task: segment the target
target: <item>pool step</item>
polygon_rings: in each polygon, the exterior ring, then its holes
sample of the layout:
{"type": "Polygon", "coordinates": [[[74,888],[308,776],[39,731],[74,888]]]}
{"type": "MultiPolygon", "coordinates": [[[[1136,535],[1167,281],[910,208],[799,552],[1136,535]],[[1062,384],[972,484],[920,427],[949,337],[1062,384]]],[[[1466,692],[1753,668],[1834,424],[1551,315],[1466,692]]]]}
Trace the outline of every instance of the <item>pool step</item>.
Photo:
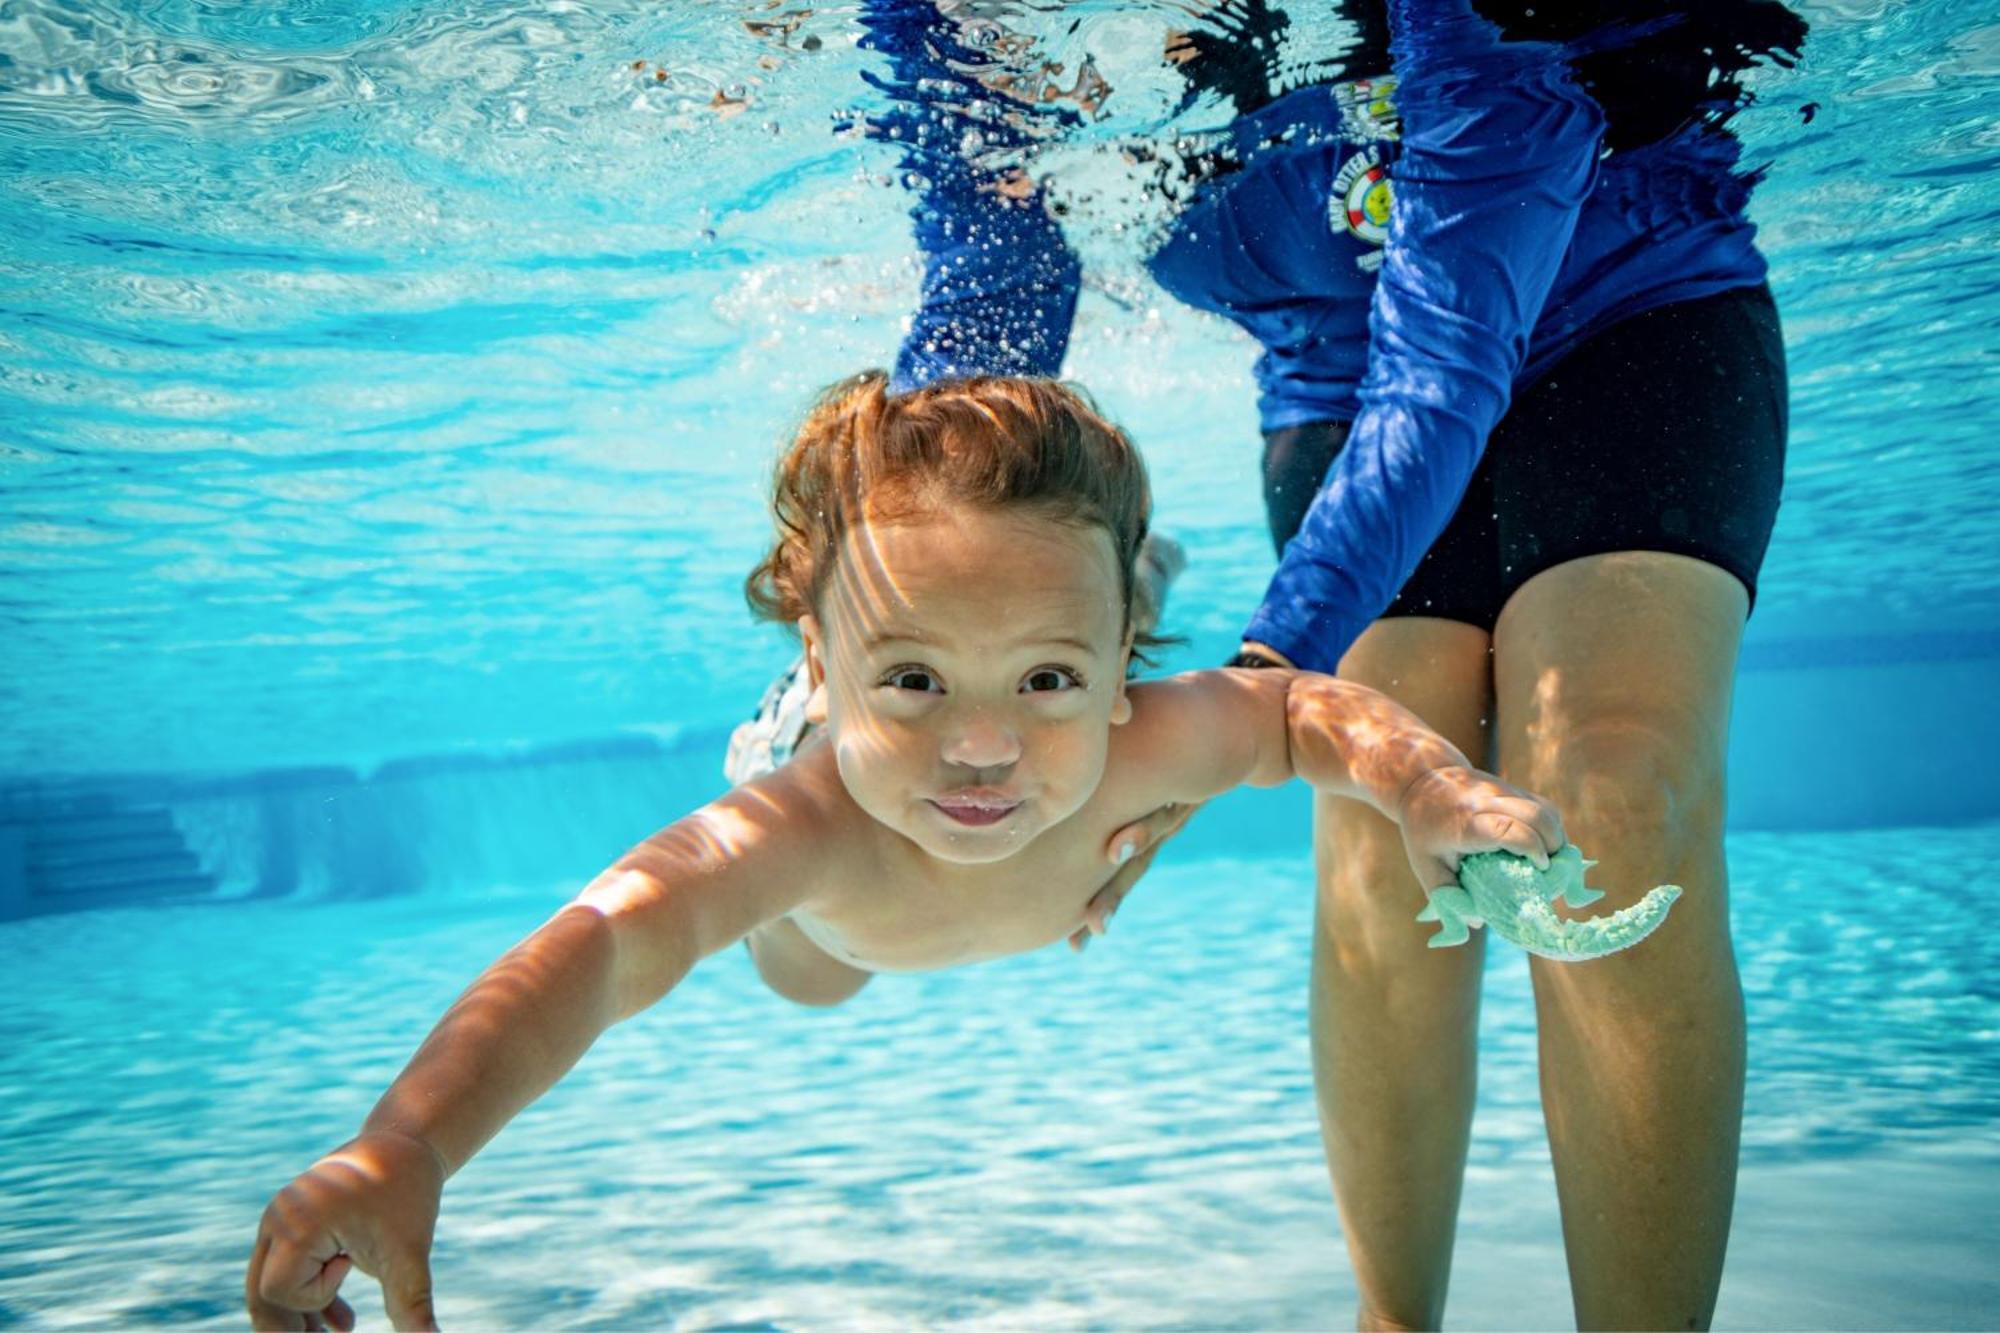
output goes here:
{"type": "Polygon", "coordinates": [[[117,905],[182,901],[213,895],[216,886],[164,807],[124,802],[103,793],[73,793],[10,801],[0,812],[0,919],[117,905]]]}

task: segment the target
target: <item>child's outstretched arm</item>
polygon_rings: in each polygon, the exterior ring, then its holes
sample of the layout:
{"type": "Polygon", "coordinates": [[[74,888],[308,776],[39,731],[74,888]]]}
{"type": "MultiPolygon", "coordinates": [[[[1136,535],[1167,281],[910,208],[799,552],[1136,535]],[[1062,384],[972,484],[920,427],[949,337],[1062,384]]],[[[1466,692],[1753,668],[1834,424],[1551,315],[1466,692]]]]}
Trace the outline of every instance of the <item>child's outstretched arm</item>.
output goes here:
{"type": "MultiPolygon", "coordinates": [[[[1215,747],[1196,761],[1201,770],[1185,800],[1204,800],[1237,784],[1274,785],[1297,776],[1324,792],[1362,801],[1401,825],[1410,861],[1425,889],[1454,882],[1458,859],[1471,852],[1504,849],[1527,857],[1543,868],[1565,842],[1559,815],[1549,803],[1474,768],[1466,756],[1409,710],[1376,690],[1328,676],[1284,669],[1225,669],[1193,673],[1162,684],[1174,699],[1178,736],[1215,738],[1215,747]]],[[[1180,753],[1202,755],[1200,746],[1184,748],[1180,753]]]]}
{"type": "Polygon", "coordinates": [[[603,872],[571,903],[485,971],[450,1008],[364,1122],[361,1133],[285,1186],[265,1210],[245,1283],[247,1311],[255,1328],[352,1327],[352,1311],[336,1292],[351,1267],[380,1280],[388,1313],[396,1328],[435,1327],[428,1257],[443,1184],[514,1116],[566,1073],[606,1028],[658,1001],[700,961],[809,899],[837,841],[821,805],[807,797],[797,775],[782,772],[739,789],[655,835],[603,872]]]}
{"type": "Polygon", "coordinates": [[[1454,882],[1460,858],[1474,852],[1504,849],[1522,855],[1543,869],[1566,842],[1558,812],[1549,803],[1474,767],[1459,750],[1407,709],[1376,690],[1315,673],[1294,674],[1287,693],[1287,734],[1294,773],[1321,790],[1362,800],[1401,825],[1407,856],[1425,890],[1454,882]]]}

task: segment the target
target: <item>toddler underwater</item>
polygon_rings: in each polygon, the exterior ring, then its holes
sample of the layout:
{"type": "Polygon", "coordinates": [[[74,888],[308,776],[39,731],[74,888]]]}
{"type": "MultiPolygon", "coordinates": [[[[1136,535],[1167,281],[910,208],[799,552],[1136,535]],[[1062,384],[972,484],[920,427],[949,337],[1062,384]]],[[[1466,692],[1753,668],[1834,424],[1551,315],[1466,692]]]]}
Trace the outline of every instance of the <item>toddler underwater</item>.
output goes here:
{"type": "Polygon", "coordinates": [[[1121,831],[1163,805],[1199,803],[1235,787],[1303,779],[1319,790],[1363,801],[1400,823],[1409,860],[1426,888],[1452,885],[1462,857],[1504,850],[1546,869],[1566,843],[1555,809],[1485,773],[1411,713],[1374,690],[1316,674],[1276,669],[1216,669],[1130,683],[1133,655],[1152,640],[1134,624],[1135,574],[1151,510],[1144,465],[1128,440],[1075,390],[1049,380],[997,377],[947,381],[894,397],[874,371],[833,386],[809,413],[777,470],[772,506],[778,538],[749,583],[750,602],[765,616],[795,624],[803,640],[818,734],[785,763],[670,825],[618,859],[544,925],[496,962],[454,1003],[351,1140],[286,1185],[266,1208],[246,1277],[246,1305],[257,1327],[351,1327],[352,1311],[336,1292],[351,1267],[377,1277],[397,1327],[435,1325],[428,1259],[445,1181],[524,1107],[554,1084],[608,1027],[659,1002],[700,960],[748,939],[762,977],[779,993],[811,1004],[840,1001],[878,972],[932,969],[1040,948],[1085,927],[1121,831]]]}

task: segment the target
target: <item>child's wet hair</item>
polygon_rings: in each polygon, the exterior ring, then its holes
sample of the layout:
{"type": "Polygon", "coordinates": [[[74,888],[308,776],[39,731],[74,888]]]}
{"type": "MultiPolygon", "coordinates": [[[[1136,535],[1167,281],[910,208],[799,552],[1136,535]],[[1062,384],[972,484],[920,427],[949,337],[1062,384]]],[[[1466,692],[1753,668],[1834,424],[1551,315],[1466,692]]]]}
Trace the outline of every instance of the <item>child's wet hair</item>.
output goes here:
{"type": "MultiPolygon", "coordinates": [[[[774,471],[771,506],[776,529],[775,544],[746,580],[746,598],[758,615],[790,624],[817,608],[845,534],[860,521],[893,522],[969,505],[996,509],[1026,507],[1059,522],[1100,527],[1110,536],[1118,564],[1125,625],[1131,625],[1137,562],[1150,517],[1150,490],[1143,462],[1124,433],[1100,414],[1083,390],[1052,379],[992,376],[940,381],[907,394],[889,395],[887,373],[873,369],[832,385],[818,397],[774,471]]],[[[1135,645],[1144,648],[1165,642],[1152,634],[1136,634],[1135,645]]]]}

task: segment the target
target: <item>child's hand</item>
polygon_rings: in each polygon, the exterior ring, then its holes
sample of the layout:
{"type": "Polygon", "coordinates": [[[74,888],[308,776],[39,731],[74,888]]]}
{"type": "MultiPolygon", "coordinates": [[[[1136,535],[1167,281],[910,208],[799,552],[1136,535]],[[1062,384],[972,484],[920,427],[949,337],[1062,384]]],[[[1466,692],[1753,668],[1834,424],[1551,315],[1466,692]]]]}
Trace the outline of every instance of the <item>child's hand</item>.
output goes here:
{"type": "Polygon", "coordinates": [[[1548,802],[1468,766],[1430,769],[1413,781],[1403,795],[1399,814],[1407,855],[1425,890],[1455,883],[1459,859],[1478,851],[1506,850],[1526,857],[1542,870],[1566,842],[1559,814],[1548,802]]]}
{"type": "Polygon", "coordinates": [[[278,1193],[265,1210],[246,1277],[245,1304],[254,1328],[291,1330],[352,1329],[354,1312],[336,1290],[351,1267],[380,1280],[387,1314],[396,1329],[436,1329],[428,1258],[446,1172],[437,1152],[419,1139],[393,1131],[367,1131],[321,1160],[278,1193]]]}

